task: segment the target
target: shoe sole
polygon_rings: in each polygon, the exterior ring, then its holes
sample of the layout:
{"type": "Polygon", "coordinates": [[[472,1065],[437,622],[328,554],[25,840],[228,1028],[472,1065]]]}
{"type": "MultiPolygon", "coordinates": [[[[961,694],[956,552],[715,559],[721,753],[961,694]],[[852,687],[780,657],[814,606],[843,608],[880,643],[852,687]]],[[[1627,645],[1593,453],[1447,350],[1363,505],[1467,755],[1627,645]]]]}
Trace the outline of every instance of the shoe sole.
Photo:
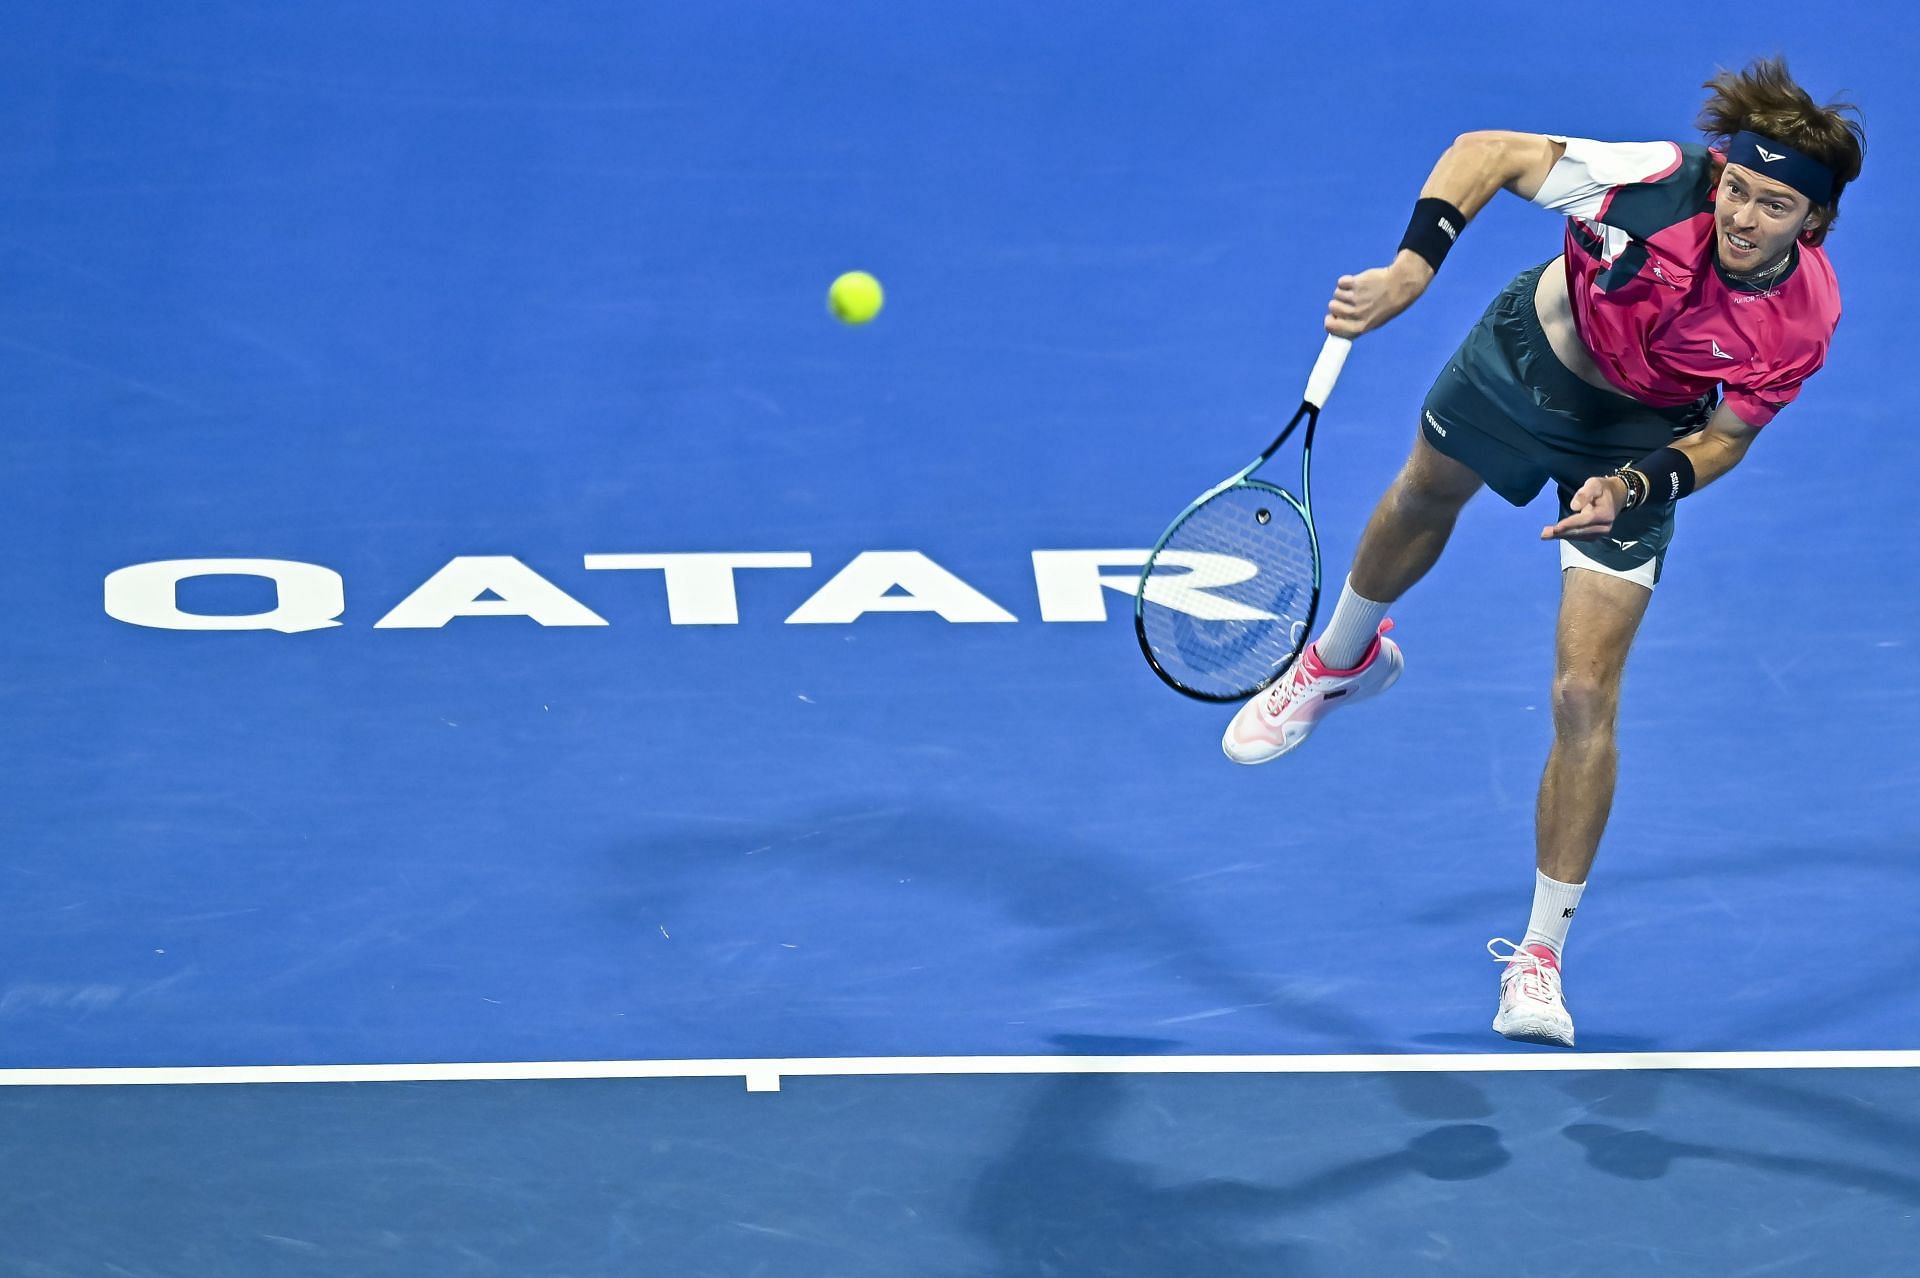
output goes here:
{"type": "Polygon", "coordinates": [[[1510,1040],[1528,1042],[1571,1049],[1575,1044],[1571,1027],[1564,1029],[1550,1022],[1497,1016],[1492,1027],[1495,1032],[1510,1040]]]}

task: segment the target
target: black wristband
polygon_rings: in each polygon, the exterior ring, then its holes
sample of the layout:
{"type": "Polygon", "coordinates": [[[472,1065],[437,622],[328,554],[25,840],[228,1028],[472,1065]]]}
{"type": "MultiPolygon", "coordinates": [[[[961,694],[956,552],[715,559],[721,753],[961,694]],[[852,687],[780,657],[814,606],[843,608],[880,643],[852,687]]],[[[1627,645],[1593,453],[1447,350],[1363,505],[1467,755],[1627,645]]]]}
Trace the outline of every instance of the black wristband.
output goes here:
{"type": "Polygon", "coordinates": [[[1646,477],[1650,488],[1643,500],[1659,502],[1673,502],[1690,494],[1695,488],[1695,470],[1688,456],[1680,450],[1667,445],[1633,464],[1632,468],[1646,477]]]}
{"type": "Polygon", "coordinates": [[[1417,201],[1407,230],[1400,245],[1401,250],[1411,250],[1425,260],[1436,272],[1468,220],[1456,206],[1445,200],[1423,196],[1417,201]]]}

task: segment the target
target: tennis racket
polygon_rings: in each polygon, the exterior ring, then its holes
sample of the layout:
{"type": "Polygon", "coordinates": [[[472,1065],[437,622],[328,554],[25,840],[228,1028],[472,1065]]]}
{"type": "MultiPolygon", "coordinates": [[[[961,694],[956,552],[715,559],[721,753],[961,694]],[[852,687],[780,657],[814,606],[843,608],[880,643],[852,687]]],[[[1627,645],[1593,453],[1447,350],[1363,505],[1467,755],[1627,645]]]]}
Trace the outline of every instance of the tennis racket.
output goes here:
{"type": "Polygon", "coordinates": [[[1321,560],[1310,500],[1311,450],[1318,418],[1351,349],[1351,340],[1329,335],[1311,371],[1301,406],[1278,437],[1249,465],[1201,495],[1172,522],[1151,551],[1136,588],[1134,618],[1139,645],[1153,671],[1173,689],[1194,698],[1215,702],[1247,699],[1276,680],[1295,662],[1311,634],[1321,590],[1321,560]],[[1298,497],[1255,475],[1305,422],[1298,497]]]}

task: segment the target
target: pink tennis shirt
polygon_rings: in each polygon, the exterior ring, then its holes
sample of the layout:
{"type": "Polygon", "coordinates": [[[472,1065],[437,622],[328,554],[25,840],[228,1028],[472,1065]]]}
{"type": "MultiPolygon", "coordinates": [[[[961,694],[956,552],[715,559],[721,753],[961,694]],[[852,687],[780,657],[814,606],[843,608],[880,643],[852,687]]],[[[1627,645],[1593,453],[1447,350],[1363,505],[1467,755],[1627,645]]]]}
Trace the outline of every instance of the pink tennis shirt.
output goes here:
{"type": "Polygon", "coordinates": [[[1565,269],[1575,326],[1603,375],[1624,394],[1650,405],[1677,407],[1719,386],[1730,409],[1750,425],[1765,426],[1824,362],[1842,307],[1831,263],[1821,249],[1797,243],[1785,274],[1763,287],[1753,288],[1727,275],[1717,262],[1715,236],[1715,154],[1703,146],[1668,142],[1610,143],[1555,136],[1566,148],[1533,201],[1567,215],[1565,269]]]}

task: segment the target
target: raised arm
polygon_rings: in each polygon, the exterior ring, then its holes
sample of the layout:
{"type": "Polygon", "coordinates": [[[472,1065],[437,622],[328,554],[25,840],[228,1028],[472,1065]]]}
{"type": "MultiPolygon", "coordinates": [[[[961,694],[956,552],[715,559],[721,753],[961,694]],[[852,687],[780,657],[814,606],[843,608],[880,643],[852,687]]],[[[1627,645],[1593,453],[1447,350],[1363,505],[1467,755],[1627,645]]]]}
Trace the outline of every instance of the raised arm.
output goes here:
{"type": "MultiPolygon", "coordinates": [[[[1565,146],[1544,135],[1503,131],[1480,131],[1463,134],[1443,153],[1420,191],[1421,201],[1442,201],[1470,220],[1503,188],[1532,200],[1563,153],[1565,146]]],[[[1435,266],[1416,249],[1403,246],[1389,265],[1339,278],[1325,321],[1327,332],[1350,339],[1380,327],[1413,303],[1424,292],[1435,272],[1435,266]]],[[[1449,225],[1440,232],[1448,243],[1465,227],[1449,225]]],[[[1434,205],[1416,205],[1416,223],[1434,205]]],[[[1416,229],[1410,227],[1408,240],[1415,239],[1416,229]]]]}

